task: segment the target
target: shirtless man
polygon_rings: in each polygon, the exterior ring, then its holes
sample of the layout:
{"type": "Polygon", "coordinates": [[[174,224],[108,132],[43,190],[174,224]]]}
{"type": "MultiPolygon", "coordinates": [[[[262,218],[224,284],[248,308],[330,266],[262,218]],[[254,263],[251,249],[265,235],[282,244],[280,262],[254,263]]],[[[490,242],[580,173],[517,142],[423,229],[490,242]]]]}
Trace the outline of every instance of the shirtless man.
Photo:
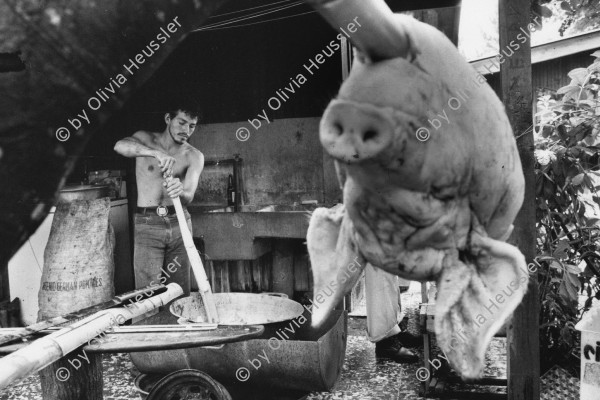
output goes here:
{"type": "Polygon", "coordinates": [[[192,107],[185,105],[178,106],[164,116],[166,127],[162,133],[139,131],[131,136],[118,141],[113,149],[118,153],[128,158],[136,158],[137,202],[137,211],[135,215],[134,271],[136,289],[152,284],[174,282],[181,286],[186,296],[190,294],[190,274],[188,257],[183,242],[172,199],[179,196],[181,201],[188,226],[191,233],[191,217],[185,206],[191,202],[195,193],[204,164],[204,157],[202,153],[187,142],[193,133],[198,120],[198,112],[192,107]],[[168,183],[164,181],[163,174],[174,176],[168,183]]]}

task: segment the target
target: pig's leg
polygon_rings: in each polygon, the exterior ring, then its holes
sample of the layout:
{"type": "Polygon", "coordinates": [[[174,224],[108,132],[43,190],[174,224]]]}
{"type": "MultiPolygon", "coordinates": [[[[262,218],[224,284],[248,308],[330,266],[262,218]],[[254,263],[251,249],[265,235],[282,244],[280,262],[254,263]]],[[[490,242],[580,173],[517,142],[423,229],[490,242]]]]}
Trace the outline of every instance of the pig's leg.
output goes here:
{"type": "Polygon", "coordinates": [[[314,295],[312,313],[312,326],[319,326],[325,321],[333,309],[341,300],[346,293],[350,292],[360,276],[365,264],[364,260],[358,253],[352,237],[353,233],[352,223],[348,217],[343,206],[339,206],[331,209],[317,208],[312,215],[307,233],[307,246],[311,263],[314,285],[314,295]]]}
{"type": "Polygon", "coordinates": [[[435,327],[440,346],[448,358],[452,366],[467,379],[479,377],[483,368],[485,351],[493,336],[501,327],[520,302],[527,289],[528,277],[525,260],[516,247],[500,241],[492,239],[474,231],[471,236],[470,252],[450,255],[444,260],[445,264],[438,282],[435,327]]]}

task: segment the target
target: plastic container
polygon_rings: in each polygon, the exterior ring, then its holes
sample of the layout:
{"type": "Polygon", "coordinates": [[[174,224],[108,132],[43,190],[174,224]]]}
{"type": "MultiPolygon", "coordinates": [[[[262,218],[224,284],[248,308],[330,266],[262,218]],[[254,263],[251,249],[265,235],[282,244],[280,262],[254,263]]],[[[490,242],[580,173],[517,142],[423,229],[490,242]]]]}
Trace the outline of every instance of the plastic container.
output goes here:
{"type": "Polygon", "coordinates": [[[596,304],[575,327],[577,330],[581,331],[581,352],[580,356],[581,360],[580,400],[598,400],[600,391],[600,305],[596,304]]]}

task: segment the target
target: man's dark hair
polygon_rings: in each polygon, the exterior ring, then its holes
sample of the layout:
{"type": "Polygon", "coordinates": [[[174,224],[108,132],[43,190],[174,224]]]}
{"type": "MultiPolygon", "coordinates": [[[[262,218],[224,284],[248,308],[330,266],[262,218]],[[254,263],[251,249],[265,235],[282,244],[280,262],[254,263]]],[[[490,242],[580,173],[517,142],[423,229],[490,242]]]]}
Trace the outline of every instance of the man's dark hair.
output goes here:
{"type": "Polygon", "coordinates": [[[198,118],[199,122],[202,118],[202,115],[200,107],[196,101],[190,100],[179,100],[179,101],[172,103],[172,105],[168,112],[171,119],[175,118],[178,112],[180,111],[188,115],[193,118],[198,118]]]}

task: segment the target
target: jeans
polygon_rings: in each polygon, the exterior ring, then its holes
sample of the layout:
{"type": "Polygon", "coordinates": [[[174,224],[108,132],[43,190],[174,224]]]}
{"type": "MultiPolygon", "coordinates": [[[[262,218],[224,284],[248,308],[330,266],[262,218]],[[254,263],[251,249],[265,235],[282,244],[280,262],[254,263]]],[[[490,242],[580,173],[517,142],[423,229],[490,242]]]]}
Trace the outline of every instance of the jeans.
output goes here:
{"type": "MultiPolygon", "coordinates": [[[[181,286],[186,297],[190,295],[190,265],[181,234],[180,228],[175,214],[163,217],[150,213],[143,214],[135,213],[134,262],[135,288],[142,288],[151,284],[166,284],[174,282],[181,286]]],[[[184,210],[186,221],[190,232],[192,232],[191,218],[188,211],[184,210]]]]}

